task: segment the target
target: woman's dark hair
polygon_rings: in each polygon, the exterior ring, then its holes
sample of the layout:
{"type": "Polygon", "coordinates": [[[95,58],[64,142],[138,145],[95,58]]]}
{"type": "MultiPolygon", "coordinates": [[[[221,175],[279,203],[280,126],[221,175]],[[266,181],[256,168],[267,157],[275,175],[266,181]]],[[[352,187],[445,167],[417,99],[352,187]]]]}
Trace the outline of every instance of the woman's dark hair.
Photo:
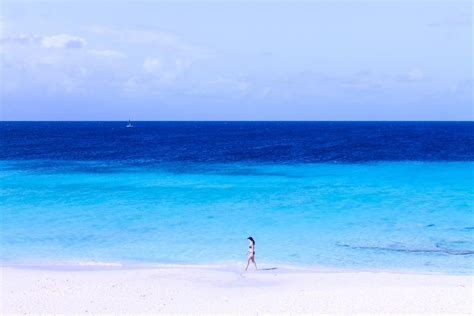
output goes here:
{"type": "Polygon", "coordinates": [[[251,237],[246,238],[251,241],[252,241],[253,245],[255,245],[255,240],[251,237]]]}

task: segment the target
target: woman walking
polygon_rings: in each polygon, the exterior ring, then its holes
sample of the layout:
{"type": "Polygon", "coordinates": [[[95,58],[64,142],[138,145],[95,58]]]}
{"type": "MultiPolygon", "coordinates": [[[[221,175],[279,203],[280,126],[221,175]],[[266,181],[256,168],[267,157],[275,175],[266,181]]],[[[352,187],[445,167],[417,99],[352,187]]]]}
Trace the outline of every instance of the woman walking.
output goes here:
{"type": "Polygon", "coordinates": [[[253,262],[254,266],[254,271],[257,271],[257,266],[255,260],[255,240],[251,237],[246,238],[249,240],[248,258],[246,268],[245,266],[244,272],[246,272],[249,266],[250,262],[253,262]]]}

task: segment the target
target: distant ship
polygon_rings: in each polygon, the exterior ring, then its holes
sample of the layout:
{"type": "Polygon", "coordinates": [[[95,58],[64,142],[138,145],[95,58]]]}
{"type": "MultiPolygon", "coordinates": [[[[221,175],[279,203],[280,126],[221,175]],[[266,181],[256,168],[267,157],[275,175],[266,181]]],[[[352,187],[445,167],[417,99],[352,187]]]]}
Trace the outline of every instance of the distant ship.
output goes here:
{"type": "Polygon", "coordinates": [[[128,128],[133,128],[133,126],[130,120],[129,120],[127,125],[125,126],[128,128]]]}

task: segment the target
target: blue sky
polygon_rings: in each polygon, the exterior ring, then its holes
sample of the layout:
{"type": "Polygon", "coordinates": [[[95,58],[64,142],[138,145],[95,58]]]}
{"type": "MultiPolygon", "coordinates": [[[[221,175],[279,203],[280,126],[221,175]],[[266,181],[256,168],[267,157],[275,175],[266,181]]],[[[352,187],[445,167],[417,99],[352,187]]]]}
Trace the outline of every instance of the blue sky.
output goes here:
{"type": "Polygon", "coordinates": [[[1,119],[7,120],[158,120],[473,120],[472,1],[466,1],[302,1],[173,1],[18,1],[2,0],[0,22],[1,42],[1,119]]]}

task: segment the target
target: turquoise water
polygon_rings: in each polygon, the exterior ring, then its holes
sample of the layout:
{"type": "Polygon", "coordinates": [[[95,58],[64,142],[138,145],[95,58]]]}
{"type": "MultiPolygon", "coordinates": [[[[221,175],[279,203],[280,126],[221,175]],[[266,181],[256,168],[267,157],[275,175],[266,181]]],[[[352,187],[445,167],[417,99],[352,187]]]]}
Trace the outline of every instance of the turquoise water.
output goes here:
{"type": "Polygon", "coordinates": [[[109,167],[102,172],[104,161],[79,161],[67,162],[71,168],[25,168],[22,161],[9,160],[0,163],[1,199],[1,261],[5,263],[64,264],[93,261],[132,263],[201,263],[224,264],[244,261],[247,249],[246,237],[250,235],[256,239],[256,260],[263,266],[293,265],[356,269],[382,269],[433,272],[474,273],[474,162],[408,162],[272,164],[264,163],[237,163],[209,164],[189,163],[184,169],[168,163],[157,166],[121,166],[115,169],[109,167]]]}

